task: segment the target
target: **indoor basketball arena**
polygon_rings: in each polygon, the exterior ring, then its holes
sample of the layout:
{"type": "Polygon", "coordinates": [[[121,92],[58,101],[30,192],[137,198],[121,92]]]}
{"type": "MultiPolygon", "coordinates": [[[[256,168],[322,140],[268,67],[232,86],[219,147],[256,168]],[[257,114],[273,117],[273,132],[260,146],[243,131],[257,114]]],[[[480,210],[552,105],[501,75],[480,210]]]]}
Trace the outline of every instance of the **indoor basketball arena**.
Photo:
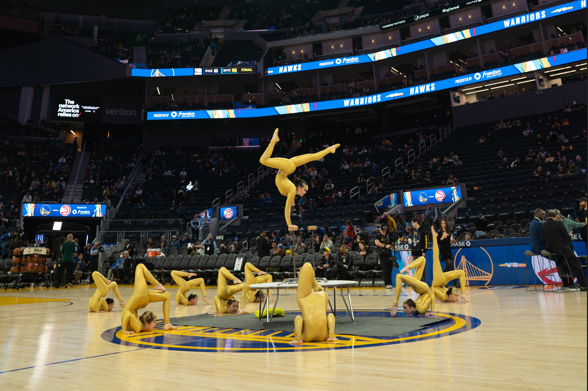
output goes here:
{"type": "Polygon", "coordinates": [[[1,390],[120,390],[204,388],[218,390],[267,388],[267,382],[283,390],[363,389],[498,390],[587,389],[587,92],[587,0],[313,0],[146,0],[142,1],[0,0],[0,347],[1,390]]]}

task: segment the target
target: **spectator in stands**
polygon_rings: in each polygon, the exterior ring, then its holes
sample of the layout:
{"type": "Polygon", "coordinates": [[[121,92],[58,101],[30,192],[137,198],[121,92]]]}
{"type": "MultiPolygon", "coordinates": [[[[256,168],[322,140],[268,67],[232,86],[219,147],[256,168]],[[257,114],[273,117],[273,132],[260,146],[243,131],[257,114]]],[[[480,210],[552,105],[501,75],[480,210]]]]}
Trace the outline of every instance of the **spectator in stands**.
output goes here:
{"type": "Polygon", "coordinates": [[[120,275],[117,273],[121,270],[122,270],[125,259],[125,252],[121,251],[116,262],[113,263],[108,270],[108,274],[107,278],[111,281],[117,280],[117,282],[120,278],[120,275]]]}
{"type": "Polygon", "coordinates": [[[467,241],[471,241],[472,239],[472,234],[468,232],[466,234],[465,232],[464,238],[463,240],[467,241]]]}
{"type": "Polygon", "coordinates": [[[180,244],[176,235],[174,235],[173,234],[172,239],[168,247],[168,253],[172,248],[176,248],[178,251],[180,248],[180,244]]]}
{"type": "Polygon", "coordinates": [[[511,165],[508,161],[506,157],[502,159],[502,163],[499,165],[499,169],[507,169],[511,167],[511,165]]]}
{"type": "MultiPolygon", "coordinates": [[[[580,291],[586,291],[587,287],[586,278],[580,262],[572,250],[565,243],[571,239],[562,222],[558,221],[558,213],[552,209],[546,212],[546,222],[542,224],[541,230],[545,243],[546,251],[558,254],[558,270],[566,270],[564,256],[567,260],[567,264],[569,265],[576,277],[580,286],[580,291]]],[[[562,277],[562,282],[564,291],[576,290],[572,280],[562,277]]]]}
{"type": "Polygon", "coordinates": [[[323,237],[323,240],[320,246],[320,250],[322,251],[326,248],[333,248],[333,242],[332,242],[327,234],[326,233],[323,237]]]}
{"type": "Polygon", "coordinates": [[[477,232],[476,233],[476,237],[479,237],[478,232],[480,232],[483,234],[487,233],[489,223],[484,215],[480,214],[478,217],[478,219],[475,224],[477,232]]]}
{"type": "Polygon", "coordinates": [[[347,279],[349,275],[348,272],[349,266],[351,262],[350,262],[348,250],[348,245],[342,244],[339,250],[338,257],[334,258],[333,266],[331,270],[331,279],[347,279]]]}
{"type": "Polygon", "coordinates": [[[74,283],[79,284],[79,281],[82,276],[84,271],[85,271],[86,266],[86,262],[85,262],[83,253],[80,252],[79,254],[74,254],[74,271],[73,269],[74,277],[74,283]]]}
{"type": "Polygon", "coordinates": [[[586,163],[583,161],[580,155],[577,155],[575,159],[576,162],[576,166],[581,170],[586,169],[587,167],[586,163]]]}
{"type": "Polygon", "coordinates": [[[204,248],[204,253],[208,255],[211,255],[216,254],[217,246],[216,242],[213,239],[212,234],[209,233],[206,240],[201,244],[204,248]]]}
{"type": "Polygon", "coordinates": [[[217,255],[228,254],[229,252],[229,251],[224,243],[221,243],[220,246],[217,247],[216,253],[217,255]]]}
{"type": "Polygon", "coordinates": [[[296,240],[296,244],[294,246],[294,252],[296,253],[301,250],[304,251],[306,248],[306,246],[302,240],[302,236],[298,236],[296,240]]]}
{"type": "Polygon", "coordinates": [[[327,269],[331,267],[333,262],[331,255],[331,252],[330,247],[324,247],[323,249],[322,247],[323,254],[322,256],[318,258],[318,263],[317,261],[315,273],[319,276],[319,274],[326,278],[328,277],[327,273],[327,269]]]}

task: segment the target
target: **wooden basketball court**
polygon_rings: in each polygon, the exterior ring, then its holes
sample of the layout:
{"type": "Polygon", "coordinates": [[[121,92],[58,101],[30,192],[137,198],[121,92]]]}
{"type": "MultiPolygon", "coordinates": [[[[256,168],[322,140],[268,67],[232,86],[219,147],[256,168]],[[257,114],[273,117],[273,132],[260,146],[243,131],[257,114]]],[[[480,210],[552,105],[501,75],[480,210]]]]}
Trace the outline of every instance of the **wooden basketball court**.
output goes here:
{"type": "MultiPolygon", "coordinates": [[[[351,345],[344,349],[322,348],[291,352],[271,349],[274,336],[256,336],[257,345],[266,347],[245,353],[230,351],[242,339],[252,338],[238,333],[218,339],[217,349],[199,350],[198,343],[183,351],[181,338],[165,335],[162,343],[156,342],[147,349],[122,341],[115,343],[104,338],[108,331],[120,326],[121,307],[116,306],[113,313],[102,314],[88,313],[88,302],[95,287],[87,285],[68,289],[42,289],[0,292],[0,344],[3,350],[0,362],[0,383],[2,390],[124,390],[237,389],[257,390],[271,388],[289,390],[314,389],[361,390],[387,389],[418,390],[512,390],[587,389],[587,293],[543,293],[527,292],[523,288],[471,289],[471,304],[438,303],[437,312],[445,314],[458,314],[482,322],[474,328],[461,323],[458,332],[430,331],[426,337],[405,338],[392,344],[377,344],[365,347],[351,345]]],[[[351,291],[355,311],[390,309],[394,294],[381,288],[356,288],[351,291]]],[[[212,307],[200,301],[197,307],[178,307],[172,301],[171,318],[214,312],[212,307]]],[[[294,294],[280,297],[280,306],[286,310],[297,310],[294,294]]],[[[121,293],[126,300],[132,294],[132,286],[122,286],[121,293]]],[[[161,303],[147,306],[162,318],[161,303]]],[[[211,286],[207,291],[210,300],[214,297],[215,291],[211,286]]],[[[403,291],[402,300],[415,294],[403,291]]],[[[174,297],[176,287],[166,287],[174,297]]],[[[258,308],[248,303],[248,312],[258,308]]]]}

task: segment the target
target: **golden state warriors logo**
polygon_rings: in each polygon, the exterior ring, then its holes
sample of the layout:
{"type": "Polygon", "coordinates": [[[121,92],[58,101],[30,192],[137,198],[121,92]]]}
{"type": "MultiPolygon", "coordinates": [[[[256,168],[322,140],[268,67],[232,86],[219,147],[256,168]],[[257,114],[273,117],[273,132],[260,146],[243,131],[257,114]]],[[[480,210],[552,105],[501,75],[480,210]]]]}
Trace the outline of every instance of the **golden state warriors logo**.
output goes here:
{"type": "MultiPolygon", "coordinates": [[[[158,69],[153,69],[151,72],[150,76],[153,77],[165,77],[165,75],[158,69]]],[[[170,76],[175,76],[175,72],[173,68],[171,70],[170,68],[172,75],[170,76]]]]}
{"type": "MultiPolygon", "coordinates": [[[[193,326],[181,326],[182,318],[172,319],[172,324],[179,325],[177,330],[164,332],[162,320],[157,321],[157,326],[153,332],[130,335],[125,335],[120,327],[104,331],[101,337],[106,341],[130,347],[201,352],[244,353],[273,353],[303,351],[334,350],[363,348],[420,341],[447,336],[475,329],[482,323],[479,319],[465,315],[448,313],[436,313],[437,317],[430,319],[429,326],[419,327],[412,331],[386,337],[376,337],[345,334],[337,334],[338,343],[318,342],[308,342],[298,346],[293,346],[289,344],[294,338],[293,331],[267,330],[262,328],[260,321],[260,327],[247,329],[193,326]]],[[[355,311],[356,322],[366,322],[371,317],[390,317],[389,311],[375,310],[355,311]]],[[[403,319],[403,315],[401,311],[396,318],[400,323],[403,319]]],[[[232,316],[247,316],[245,315],[228,315],[232,316]]]]}
{"type": "Polygon", "coordinates": [[[42,205],[40,209],[40,214],[43,216],[48,216],[51,212],[51,208],[50,206],[45,204],[46,205],[42,205]]]}
{"type": "Polygon", "coordinates": [[[419,194],[419,201],[424,204],[425,203],[428,201],[428,197],[426,193],[422,192],[420,193],[419,194]]]}
{"type": "Polygon", "coordinates": [[[454,260],[455,270],[464,270],[466,277],[466,281],[468,285],[488,285],[493,276],[494,268],[492,259],[489,253],[482,247],[473,247],[471,248],[460,248],[455,255],[454,260]],[[477,282],[474,284],[470,283],[472,282],[477,282]]]}

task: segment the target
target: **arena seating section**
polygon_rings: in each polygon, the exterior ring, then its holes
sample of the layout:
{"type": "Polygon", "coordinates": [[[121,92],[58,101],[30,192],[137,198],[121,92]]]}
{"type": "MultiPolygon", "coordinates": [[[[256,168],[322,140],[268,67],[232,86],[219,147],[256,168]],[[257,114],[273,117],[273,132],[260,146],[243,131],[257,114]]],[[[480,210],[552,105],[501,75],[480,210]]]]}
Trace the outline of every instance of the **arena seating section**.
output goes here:
{"type": "Polygon", "coordinates": [[[212,65],[215,66],[226,66],[230,65],[232,61],[259,61],[264,51],[252,41],[240,41],[228,41],[222,42],[216,55],[212,65]]]}

